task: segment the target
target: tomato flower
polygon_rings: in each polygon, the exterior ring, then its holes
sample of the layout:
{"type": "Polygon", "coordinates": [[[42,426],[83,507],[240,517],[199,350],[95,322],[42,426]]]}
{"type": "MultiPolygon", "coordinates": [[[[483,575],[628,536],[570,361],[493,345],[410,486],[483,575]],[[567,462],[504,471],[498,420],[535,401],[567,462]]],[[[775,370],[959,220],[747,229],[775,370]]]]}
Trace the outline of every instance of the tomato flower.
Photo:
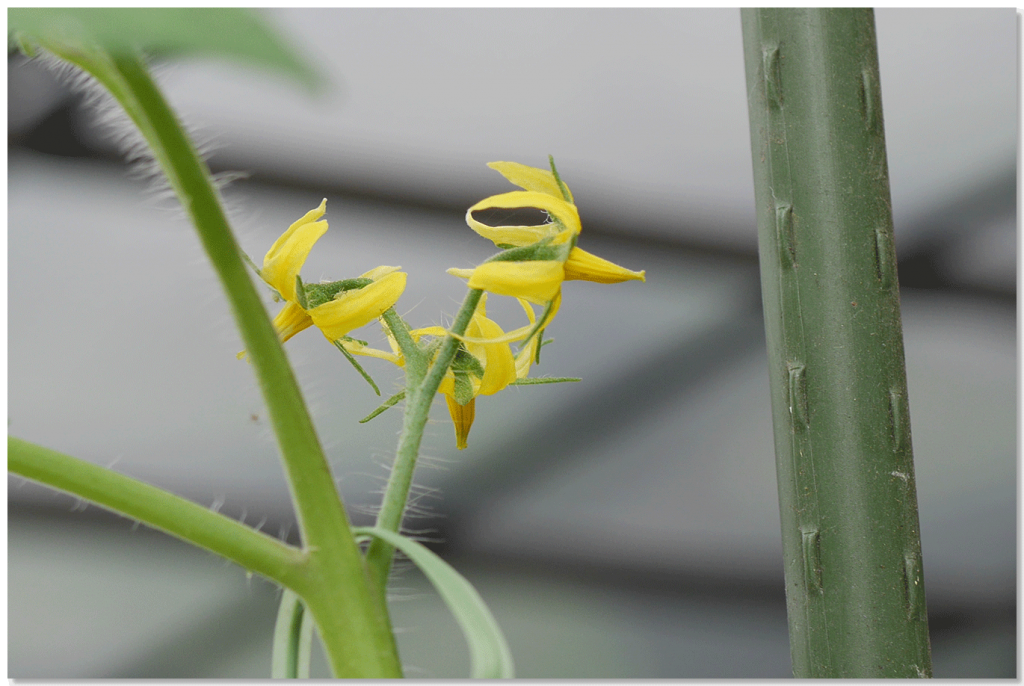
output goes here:
{"type": "MultiPolygon", "coordinates": [[[[475,417],[475,398],[480,395],[492,395],[502,390],[519,378],[516,358],[507,342],[494,342],[504,333],[498,324],[486,317],[486,294],[483,295],[466,329],[467,336],[480,342],[462,342],[452,363],[438,387],[438,393],[444,394],[455,429],[457,448],[461,450],[467,448],[467,437],[475,417]]],[[[449,332],[439,325],[410,331],[415,341],[424,336],[445,337],[449,332]]]]}
{"type": "Polygon", "coordinates": [[[320,220],[326,212],[326,198],[316,207],[290,226],[275,242],[266,254],[259,275],[286,304],[274,319],[273,324],[282,342],[311,326],[316,326],[330,342],[337,342],[353,330],[370,323],[395,304],[405,288],[407,275],[398,267],[380,266],[352,279],[314,284],[304,284],[299,274],[314,244],[328,230],[328,222],[320,220]]]}
{"type": "Polygon", "coordinates": [[[584,280],[602,283],[617,283],[629,280],[645,281],[645,272],[629,270],[578,248],[576,244],[581,228],[579,214],[571,192],[558,175],[552,160],[550,171],[511,162],[491,162],[488,166],[522,189],[489,197],[470,207],[466,216],[467,224],[476,232],[505,250],[474,269],[449,269],[448,273],[468,279],[468,287],[513,297],[545,307],[545,315],[540,325],[527,326],[505,334],[501,339],[507,341],[522,340],[548,325],[560,308],[562,283],[566,280],[584,280]],[[539,208],[547,213],[549,222],[531,226],[507,225],[490,226],[476,219],[473,213],[487,210],[523,208],[539,208]]]}

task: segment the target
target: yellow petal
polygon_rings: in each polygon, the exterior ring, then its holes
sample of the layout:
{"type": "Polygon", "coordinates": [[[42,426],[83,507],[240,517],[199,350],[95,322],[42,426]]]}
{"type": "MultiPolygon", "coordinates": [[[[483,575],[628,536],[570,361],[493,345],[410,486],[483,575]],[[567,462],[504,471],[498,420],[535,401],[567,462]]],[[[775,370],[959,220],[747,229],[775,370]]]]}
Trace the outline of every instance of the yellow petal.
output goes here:
{"type": "MultiPolygon", "coordinates": [[[[513,162],[498,161],[489,163],[487,166],[499,172],[510,182],[526,190],[543,193],[561,199],[565,199],[556,179],[551,171],[532,167],[513,162]]],[[[569,195],[568,201],[573,202],[572,195],[567,186],[565,188],[569,195]]]]}
{"type": "MultiPolygon", "coordinates": [[[[486,339],[463,336],[452,334],[455,338],[467,343],[503,343],[520,341],[526,338],[537,327],[531,316],[531,324],[508,332],[501,336],[486,339]]],[[[561,297],[561,292],[557,292],[554,298],[551,302],[551,306],[540,328],[546,328],[551,322],[560,309],[561,297]]],[[[520,299],[521,303],[524,299],[520,299]]]]}
{"type": "Polygon", "coordinates": [[[467,440],[475,415],[475,398],[470,400],[466,405],[459,405],[451,395],[445,395],[450,414],[454,425],[457,442],[457,448],[460,450],[467,448],[467,440]]]}
{"type": "Polygon", "coordinates": [[[467,284],[470,288],[481,289],[499,295],[519,297],[538,304],[545,304],[553,299],[560,289],[564,276],[563,262],[559,261],[544,261],[512,262],[488,262],[476,267],[467,284]]]}
{"type": "Polygon", "coordinates": [[[498,324],[480,314],[478,309],[465,333],[470,337],[487,340],[487,343],[466,343],[467,351],[483,363],[484,373],[482,380],[473,379],[475,395],[491,395],[503,389],[510,383],[516,380],[515,360],[507,342],[496,342],[492,340],[501,337],[504,333],[498,324]]]}
{"type": "Polygon", "coordinates": [[[267,283],[278,291],[285,300],[292,302],[296,301],[295,281],[313,245],[328,229],[328,223],[324,221],[315,221],[324,215],[326,206],[325,198],[317,209],[312,210],[290,226],[275,242],[265,256],[261,276],[267,283]]]}
{"type": "Polygon", "coordinates": [[[581,229],[580,219],[575,206],[557,197],[534,191],[513,191],[487,198],[470,207],[466,216],[467,223],[474,231],[497,244],[520,246],[529,245],[566,229],[571,230],[573,235],[578,234],[581,229]],[[515,209],[517,208],[535,208],[543,210],[560,222],[561,226],[555,223],[549,223],[533,226],[490,226],[482,223],[473,218],[473,212],[489,209],[515,209]]]}
{"type": "Polygon", "coordinates": [[[273,322],[273,326],[277,332],[282,343],[285,342],[298,333],[312,325],[313,321],[307,313],[296,303],[288,301],[275,318],[273,322]]]}
{"type": "Polygon", "coordinates": [[[626,269],[611,262],[575,247],[570,252],[569,257],[564,266],[564,279],[569,280],[584,280],[607,284],[635,280],[645,281],[645,271],[638,272],[626,269]]]}
{"type": "Polygon", "coordinates": [[[357,341],[341,341],[341,345],[351,354],[387,360],[401,367],[405,364],[404,358],[398,353],[385,351],[365,346],[361,343],[357,341]]]}
{"type": "Polygon", "coordinates": [[[379,266],[360,275],[360,278],[369,278],[375,281],[377,281],[389,274],[399,271],[402,267],[398,266],[379,266]]]}
{"type": "Polygon", "coordinates": [[[420,337],[426,335],[441,337],[447,335],[448,331],[442,327],[438,326],[432,326],[413,330],[410,332],[416,341],[420,337]]]}
{"type": "Polygon", "coordinates": [[[405,288],[407,275],[403,272],[390,272],[379,280],[361,289],[344,291],[335,299],[309,310],[309,315],[328,340],[333,342],[352,331],[365,325],[377,318],[396,303],[405,288]]]}
{"type": "Polygon", "coordinates": [[[472,275],[474,270],[472,269],[450,268],[446,270],[446,273],[462,278],[469,279],[472,275]]]}

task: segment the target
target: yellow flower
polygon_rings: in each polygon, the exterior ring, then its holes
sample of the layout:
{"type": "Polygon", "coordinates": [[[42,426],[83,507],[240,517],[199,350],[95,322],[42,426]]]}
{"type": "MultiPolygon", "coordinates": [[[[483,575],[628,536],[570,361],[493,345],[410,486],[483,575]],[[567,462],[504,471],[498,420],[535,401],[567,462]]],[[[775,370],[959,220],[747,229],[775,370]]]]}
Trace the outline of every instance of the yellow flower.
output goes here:
{"type": "MultiPolygon", "coordinates": [[[[475,398],[480,395],[492,395],[502,390],[519,378],[519,363],[506,342],[493,342],[504,334],[499,325],[486,317],[486,293],[481,299],[466,329],[467,336],[481,342],[463,342],[437,391],[445,396],[456,434],[457,449],[467,448],[467,438],[475,416],[475,398]]],[[[410,331],[415,340],[427,335],[442,337],[449,333],[442,327],[434,326],[410,331]]],[[[523,377],[528,372],[529,364],[525,363],[523,377]]]]}
{"type": "Polygon", "coordinates": [[[303,284],[299,274],[314,244],[328,229],[327,221],[319,221],[326,211],[326,198],[317,209],[312,210],[290,226],[275,242],[265,256],[259,276],[287,303],[272,322],[282,342],[314,324],[330,342],[335,342],[350,332],[371,322],[395,304],[405,288],[407,276],[399,267],[381,266],[371,270],[354,279],[318,284],[303,284]]]}
{"type": "MultiPolygon", "coordinates": [[[[629,270],[578,248],[576,242],[581,231],[580,217],[571,192],[558,176],[553,164],[551,172],[512,162],[491,162],[489,166],[523,189],[485,198],[468,209],[466,220],[471,229],[507,251],[473,269],[449,269],[448,273],[468,279],[467,286],[500,295],[512,296],[547,308],[547,314],[539,328],[547,327],[560,306],[562,282],[566,280],[584,280],[602,283],[616,283],[632,280],[645,281],[645,272],[629,270]],[[479,211],[526,207],[543,209],[551,221],[537,226],[500,225],[491,226],[478,221],[472,214],[479,211]]],[[[520,340],[538,327],[531,325],[505,334],[502,341],[520,340]]]]}

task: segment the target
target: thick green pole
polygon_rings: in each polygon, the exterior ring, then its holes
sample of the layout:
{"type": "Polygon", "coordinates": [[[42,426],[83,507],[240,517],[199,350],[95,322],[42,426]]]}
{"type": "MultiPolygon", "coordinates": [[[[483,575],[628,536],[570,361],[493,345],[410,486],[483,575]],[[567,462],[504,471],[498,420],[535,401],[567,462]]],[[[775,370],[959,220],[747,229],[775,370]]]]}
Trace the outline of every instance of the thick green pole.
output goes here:
{"type": "Polygon", "coordinates": [[[751,9],[742,11],[764,309],[768,351],[793,669],[797,677],[927,677],[931,669],[888,176],[873,12],[868,9],[751,9]]]}

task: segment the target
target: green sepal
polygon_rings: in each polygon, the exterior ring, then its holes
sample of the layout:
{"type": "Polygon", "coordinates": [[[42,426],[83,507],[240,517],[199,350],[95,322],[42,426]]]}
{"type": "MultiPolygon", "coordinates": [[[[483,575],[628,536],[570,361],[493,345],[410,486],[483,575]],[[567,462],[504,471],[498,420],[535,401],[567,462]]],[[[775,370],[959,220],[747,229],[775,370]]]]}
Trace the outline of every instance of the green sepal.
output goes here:
{"type": "Polygon", "coordinates": [[[550,236],[528,246],[510,248],[489,258],[486,262],[501,262],[508,261],[515,262],[538,261],[566,261],[572,246],[568,244],[550,245],[554,237],[550,236]]]}
{"type": "Polygon", "coordinates": [[[540,377],[534,378],[526,377],[528,378],[519,379],[510,383],[510,386],[534,385],[555,383],[574,382],[578,382],[582,380],[581,378],[569,377],[540,377]]]}
{"type": "Polygon", "coordinates": [[[312,309],[335,299],[339,293],[350,290],[355,290],[363,288],[373,283],[372,279],[363,277],[355,278],[326,283],[310,284],[305,285],[305,299],[307,304],[303,304],[304,309],[312,309]]]}
{"type": "Polygon", "coordinates": [[[562,194],[565,201],[571,204],[574,203],[567,187],[562,181],[554,163],[553,156],[549,154],[549,162],[553,176],[562,194]]]}
{"type": "Polygon", "coordinates": [[[392,396],[367,416],[359,421],[359,423],[366,423],[368,422],[388,409],[396,405],[406,397],[406,391],[404,390],[392,396]]]}
{"type": "Polygon", "coordinates": [[[460,347],[457,351],[450,368],[454,376],[455,400],[461,405],[465,405],[475,397],[472,382],[470,375],[482,379],[484,375],[484,367],[477,358],[460,347]]]}
{"type": "Polygon", "coordinates": [[[296,286],[295,291],[298,304],[305,310],[309,310],[305,288],[300,276],[296,273],[296,286]]]}
{"type": "Polygon", "coordinates": [[[466,405],[475,397],[473,391],[473,386],[469,376],[469,372],[464,370],[457,370],[453,369],[454,379],[454,398],[459,405],[466,405]]]}
{"type": "MultiPolygon", "coordinates": [[[[543,330],[542,326],[549,315],[554,306],[554,301],[549,301],[545,309],[534,327],[523,340],[521,344],[521,348],[529,344],[534,335],[542,335],[543,330]]],[[[537,347],[536,362],[539,362],[539,355],[540,349],[544,344],[543,340],[537,347]]]]}
{"type": "Polygon", "coordinates": [[[246,263],[256,274],[262,278],[261,270],[248,255],[248,254],[243,251],[240,251],[241,255],[243,259],[246,263]]]}
{"type": "Polygon", "coordinates": [[[450,368],[455,372],[466,372],[471,373],[478,378],[482,379],[484,375],[484,367],[478,359],[463,348],[460,347],[457,351],[450,368]]]}
{"type": "Polygon", "coordinates": [[[425,347],[424,351],[428,359],[432,359],[435,354],[441,347],[445,339],[442,337],[434,337],[434,339],[425,347]]]}
{"type": "Polygon", "coordinates": [[[370,376],[355,359],[353,355],[345,348],[341,339],[334,341],[335,346],[340,350],[359,373],[370,385],[377,395],[380,396],[381,394],[380,390],[370,376]]]}
{"type": "Polygon", "coordinates": [[[546,341],[543,340],[544,330],[542,329],[537,332],[538,342],[535,352],[534,364],[540,364],[540,355],[542,347],[545,345],[546,341]]]}
{"type": "MultiPolygon", "coordinates": [[[[538,332],[539,342],[535,355],[534,364],[540,364],[540,349],[545,346],[554,342],[554,339],[543,339],[546,329],[543,329],[538,332]]],[[[527,346],[526,344],[529,339],[521,345],[517,351],[517,354],[523,351],[527,346]]]]}

